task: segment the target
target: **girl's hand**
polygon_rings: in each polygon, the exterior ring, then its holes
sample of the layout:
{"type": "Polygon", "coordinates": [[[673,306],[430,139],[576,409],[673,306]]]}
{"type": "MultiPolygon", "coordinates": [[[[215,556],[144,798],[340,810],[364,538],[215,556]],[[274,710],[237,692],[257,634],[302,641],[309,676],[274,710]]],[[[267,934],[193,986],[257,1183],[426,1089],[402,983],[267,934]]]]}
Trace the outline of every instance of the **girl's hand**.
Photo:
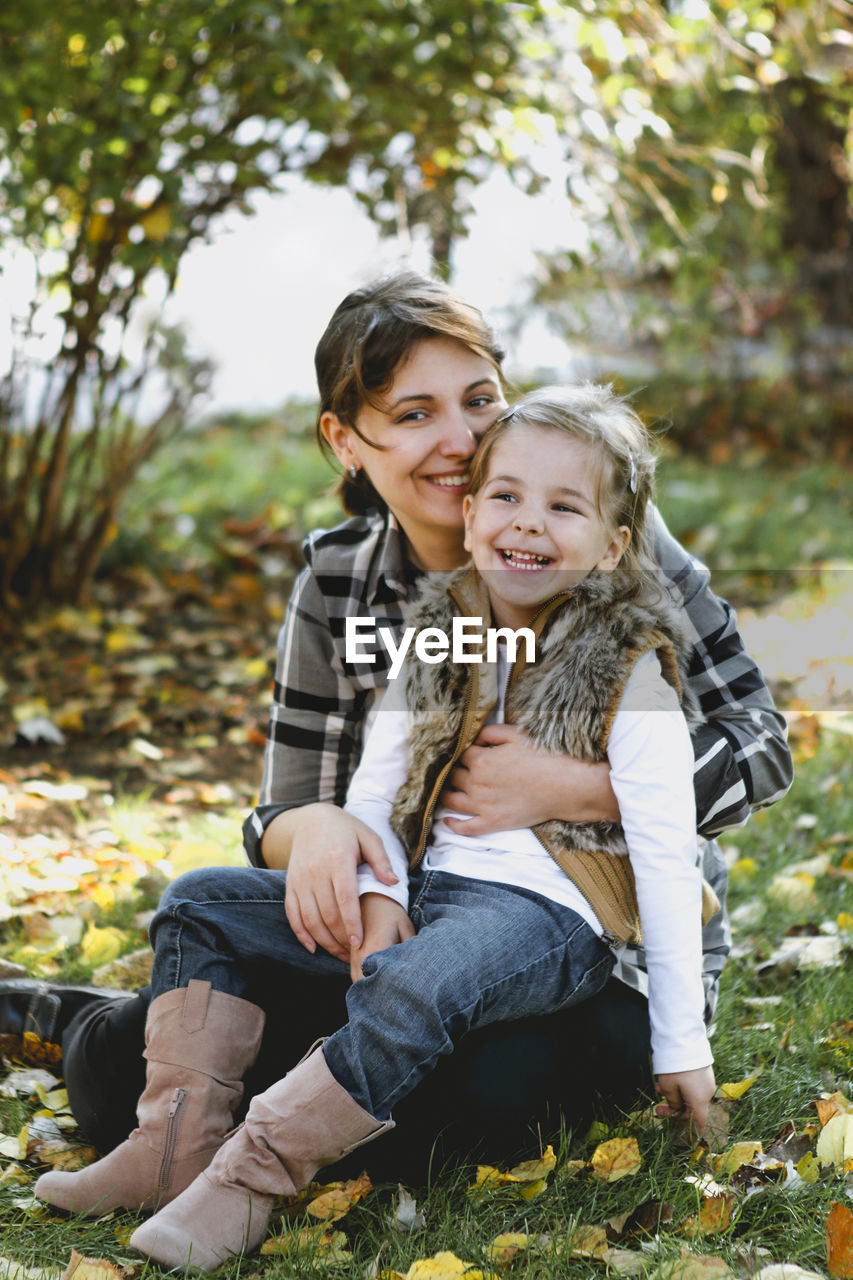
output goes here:
{"type": "Polygon", "coordinates": [[[333,805],[317,803],[291,813],[294,826],[287,872],[285,908],[287,918],[297,938],[312,954],[318,945],[345,962],[349,962],[351,950],[361,946],[363,937],[362,918],[357,886],[356,867],[366,861],[382,883],[392,885],[398,882],[380,838],[360,820],[333,805]]]}
{"type": "Polygon", "coordinates": [[[681,1116],[688,1120],[701,1136],[706,1132],[708,1118],[708,1107],[716,1088],[712,1066],[680,1072],[659,1074],[656,1079],[655,1089],[667,1100],[655,1108],[657,1114],[663,1116],[681,1116]]]}
{"type": "Polygon", "coordinates": [[[460,814],[471,814],[471,818],[445,818],[446,825],[457,834],[480,836],[503,830],[530,827],[552,818],[572,822],[619,821],[619,811],[610,783],[610,771],[607,762],[593,763],[576,760],[568,756],[548,753],[536,748],[517,726],[510,724],[486,725],[451,772],[439,802],[460,814]]]}
{"type": "Polygon", "coordinates": [[[352,949],[350,962],[352,982],[356,982],[363,977],[362,966],[363,960],[372,953],[383,950],[414,936],[416,931],[409,916],[400,904],[385,895],[374,893],[365,893],[361,899],[364,938],[361,947],[352,949]]]}

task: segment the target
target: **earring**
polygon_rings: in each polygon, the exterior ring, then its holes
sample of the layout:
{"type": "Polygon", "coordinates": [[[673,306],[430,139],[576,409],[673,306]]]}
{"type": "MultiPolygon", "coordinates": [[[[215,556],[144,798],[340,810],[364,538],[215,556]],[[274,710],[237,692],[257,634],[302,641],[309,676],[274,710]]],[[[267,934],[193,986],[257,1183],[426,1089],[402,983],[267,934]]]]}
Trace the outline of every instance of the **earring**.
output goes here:
{"type": "Polygon", "coordinates": [[[356,480],[358,473],[358,468],[353,463],[348,470],[349,475],[352,480],[356,480]]]}

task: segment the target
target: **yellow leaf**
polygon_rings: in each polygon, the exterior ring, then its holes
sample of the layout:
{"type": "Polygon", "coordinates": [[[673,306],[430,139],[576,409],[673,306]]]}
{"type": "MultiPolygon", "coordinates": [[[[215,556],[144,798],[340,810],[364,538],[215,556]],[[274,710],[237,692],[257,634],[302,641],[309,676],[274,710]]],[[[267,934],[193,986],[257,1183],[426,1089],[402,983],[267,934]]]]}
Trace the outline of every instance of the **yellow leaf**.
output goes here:
{"type": "Polygon", "coordinates": [[[684,1224],[684,1229],[687,1234],[696,1235],[717,1234],[725,1230],[729,1226],[737,1197],[732,1194],[712,1195],[704,1199],[699,1214],[687,1219],[684,1224]]]}
{"type": "Polygon", "coordinates": [[[642,1275],[654,1265],[648,1256],[631,1251],[617,1248],[610,1248],[606,1256],[607,1269],[614,1270],[620,1275],[633,1276],[642,1275]]]}
{"type": "Polygon", "coordinates": [[[106,911],[110,910],[115,906],[116,900],[116,896],[115,889],[110,885],[101,883],[94,886],[90,892],[90,897],[102,911],[106,911]]]}
{"type": "Polygon", "coordinates": [[[352,1256],[347,1247],[347,1237],[342,1231],[329,1231],[324,1223],[316,1226],[301,1229],[295,1234],[287,1232],[280,1236],[267,1239],[262,1246],[260,1252],[265,1255],[287,1254],[300,1249],[312,1250],[322,1254],[322,1263],[329,1264],[351,1261],[352,1256]]]}
{"type": "Polygon", "coordinates": [[[470,1186],[469,1190],[490,1189],[508,1183],[517,1183],[517,1179],[512,1175],[493,1166],[478,1165],[474,1183],[470,1186]]]}
{"type": "Polygon", "coordinates": [[[529,1236],[523,1233],[505,1233],[496,1236],[492,1242],[484,1247],[484,1252],[489,1262],[499,1266],[507,1264],[528,1247],[529,1241],[529,1236]]]}
{"type": "Polygon", "coordinates": [[[853,932],[853,916],[850,912],[842,911],[837,918],[837,923],[838,927],[841,932],[853,932]]]}
{"type": "Polygon", "coordinates": [[[796,1164],[796,1172],[803,1181],[810,1184],[815,1183],[819,1180],[820,1172],[820,1165],[813,1152],[807,1152],[796,1164]]]}
{"type": "Polygon", "coordinates": [[[87,964],[92,966],[104,964],[116,959],[121,954],[126,940],[125,933],[113,926],[100,927],[90,923],[80,945],[81,958],[87,964]]]}
{"type": "Polygon", "coordinates": [[[484,1280],[483,1271],[473,1269],[473,1264],[462,1260],[449,1251],[443,1251],[431,1258],[419,1259],[412,1263],[404,1280],[457,1280],[464,1275],[467,1280],[484,1280]]]}
{"type": "Polygon", "coordinates": [[[550,1144],[539,1158],[523,1162],[510,1170],[510,1176],[521,1182],[534,1182],[546,1177],[554,1168],[556,1164],[556,1156],[550,1144]]]}
{"type": "Polygon", "coordinates": [[[713,1158],[711,1163],[715,1172],[722,1175],[732,1175],[741,1167],[752,1162],[757,1154],[763,1151],[762,1143],[755,1141],[744,1141],[733,1145],[727,1152],[713,1158]]]}
{"type": "Polygon", "coordinates": [[[632,1137],[612,1139],[600,1144],[593,1153],[590,1163],[595,1177],[603,1181],[612,1182],[637,1172],[642,1166],[642,1160],[636,1139],[632,1137]]]}
{"type": "Polygon", "coordinates": [[[309,1214],[328,1223],[336,1221],[344,1217],[355,1204],[372,1190],[372,1183],[365,1172],[359,1179],[348,1182],[343,1186],[326,1191],[311,1201],[305,1208],[309,1214]]]}
{"type": "Polygon", "coordinates": [[[69,1102],[67,1090],[63,1088],[56,1089],[48,1093],[45,1089],[43,1084],[37,1082],[36,1087],[36,1092],[43,1106],[47,1108],[50,1112],[56,1112],[67,1110],[69,1106],[69,1102]]]}
{"type": "Polygon", "coordinates": [[[606,1258],[609,1248],[605,1228],[599,1226],[581,1225],[574,1230],[569,1240],[569,1248],[572,1255],[580,1257],[588,1257],[601,1259],[606,1258]]]}
{"type": "Polygon", "coordinates": [[[108,1260],[87,1258],[79,1254],[76,1250],[72,1249],[68,1265],[62,1275],[61,1280],[86,1280],[124,1280],[122,1271],[108,1260]]]}
{"type": "Polygon", "coordinates": [[[731,1100],[739,1098],[745,1094],[759,1076],[762,1074],[764,1068],[762,1064],[753,1074],[738,1082],[728,1083],[721,1084],[719,1092],[722,1098],[731,1100]]]}
{"type": "Polygon", "coordinates": [[[801,909],[809,905],[814,900],[814,893],[815,877],[807,873],[800,872],[793,875],[778,875],[773,878],[767,887],[766,894],[772,900],[784,906],[794,909],[801,909]]]}
{"type": "Polygon", "coordinates": [[[843,1173],[853,1170],[853,1113],[841,1113],[830,1118],[821,1131],[817,1141],[816,1152],[818,1159],[825,1163],[832,1163],[838,1171],[843,1173]]]}
{"type": "Polygon", "coordinates": [[[97,244],[106,239],[109,233],[110,225],[109,219],[103,214],[99,213],[94,213],[90,218],[86,232],[88,240],[93,244],[97,244]]]}
{"type": "Polygon", "coordinates": [[[526,1200],[531,1200],[539,1195],[546,1190],[548,1184],[546,1179],[540,1179],[534,1182],[526,1182],[521,1184],[519,1188],[519,1193],[522,1198],[526,1200]]]}

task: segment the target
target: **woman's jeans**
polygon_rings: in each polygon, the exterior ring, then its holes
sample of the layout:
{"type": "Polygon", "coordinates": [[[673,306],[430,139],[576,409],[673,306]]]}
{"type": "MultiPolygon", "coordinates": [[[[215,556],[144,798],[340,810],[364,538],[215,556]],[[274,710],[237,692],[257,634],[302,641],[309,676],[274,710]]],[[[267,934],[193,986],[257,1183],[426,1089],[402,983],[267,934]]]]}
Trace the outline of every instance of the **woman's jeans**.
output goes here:
{"type": "MultiPolygon", "coordinates": [[[[493,1023],[556,1012],[593,996],[607,981],[615,959],[609,949],[575,911],[525,890],[429,870],[411,882],[411,918],[418,932],[411,938],[365,959],[362,979],[351,985],[346,995],[347,1023],[326,1041],[323,1052],[332,1074],[362,1108],[381,1121],[470,1030],[493,1023]]],[[[345,976],[348,967],[324,951],[308,952],[294,935],[284,913],[286,873],[250,868],[223,868],[187,873],[167,888],[150,929],[155,956],[151,987],[155,997],[194,979],[208,980],[215,990],[252,1000],[253,975],[267,965],[298,981],[300,975],[345,976]]]]}

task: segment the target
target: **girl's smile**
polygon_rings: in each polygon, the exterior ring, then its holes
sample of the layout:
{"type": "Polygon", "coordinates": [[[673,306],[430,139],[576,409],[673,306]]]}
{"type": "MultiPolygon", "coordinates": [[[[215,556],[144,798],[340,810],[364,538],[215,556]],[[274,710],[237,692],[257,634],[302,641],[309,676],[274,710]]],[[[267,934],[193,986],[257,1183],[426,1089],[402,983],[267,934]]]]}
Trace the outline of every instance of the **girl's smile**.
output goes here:
{"type": "Polygon", "coordinates": [[[516,628],[528,625],[546,599],[579,583],[593,568],[610,573],[618,563],[630,537],[627,527],[612,532],[597,511],[597,468],[592,450],[585,441],[554,429],[518,425],[509,429],[494,446],[489,461],[489,473],[478,492],[465,498],[465,545],[488,587],[495,623],[516,628]]]}

